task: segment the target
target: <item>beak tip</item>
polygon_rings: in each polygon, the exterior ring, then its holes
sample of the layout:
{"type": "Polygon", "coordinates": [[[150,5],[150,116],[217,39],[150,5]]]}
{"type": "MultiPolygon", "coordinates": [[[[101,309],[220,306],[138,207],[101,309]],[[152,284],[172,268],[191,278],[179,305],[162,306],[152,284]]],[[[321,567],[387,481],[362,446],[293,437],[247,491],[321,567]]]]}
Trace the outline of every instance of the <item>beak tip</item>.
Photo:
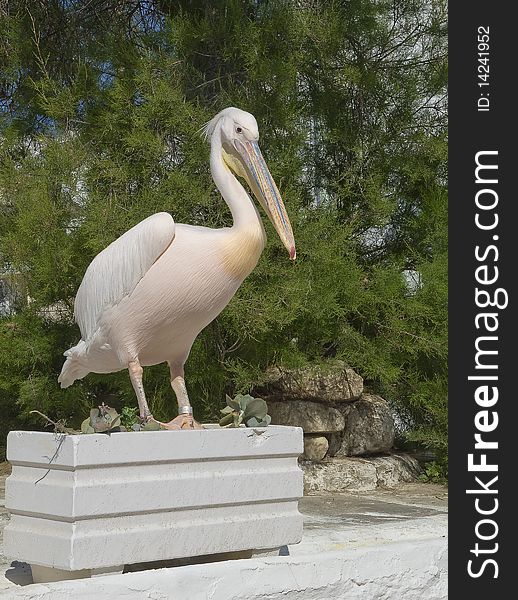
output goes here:
{"type": "Polygon", "coordinates": [[[295,246],[292,245],[290,248],[289,254],[290,256],[290,260],[294,261],[296,258],[296,251],[295,246]]]}

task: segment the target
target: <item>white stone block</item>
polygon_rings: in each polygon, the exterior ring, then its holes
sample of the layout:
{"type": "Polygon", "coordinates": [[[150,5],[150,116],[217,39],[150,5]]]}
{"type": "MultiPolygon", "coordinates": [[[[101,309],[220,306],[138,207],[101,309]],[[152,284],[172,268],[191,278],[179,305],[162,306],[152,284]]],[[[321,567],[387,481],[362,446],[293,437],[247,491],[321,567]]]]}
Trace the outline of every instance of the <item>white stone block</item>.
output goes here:
{"type": "Polygon", "coordinates": [[[5,555],[35,565],[68,571],[99,571],[120,569],[120,565],[247,550],[269,549],[299,542],[302,536],[302,517],[298,511],[298,500],[303,494],[302,474],[296,459],[303,449],[302,429],[293,427],[271,426],[267,428],[209,429],[198,431],[173,431],[80,435],[16,431],[9,433],[7,455],[14,469],[6,482],[6,506],[12,516],[4,534],[5,555]]]}

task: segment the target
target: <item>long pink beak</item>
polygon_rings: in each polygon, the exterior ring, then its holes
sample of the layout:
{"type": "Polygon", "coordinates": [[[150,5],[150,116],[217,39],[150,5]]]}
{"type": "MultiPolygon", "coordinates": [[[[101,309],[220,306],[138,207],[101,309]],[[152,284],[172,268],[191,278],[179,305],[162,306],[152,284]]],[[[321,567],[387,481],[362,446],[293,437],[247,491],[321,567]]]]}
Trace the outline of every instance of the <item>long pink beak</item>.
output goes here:
{"type": "Polygon", "coordinates": [[[258,197],[274,226],[281,240],[288,251],[291,260],[295,260],[296,256],[295,242],[291,224],[281,197],[277,187],[271,175],[260,150],[258,143],[255,141],[242,142],[236,139],[234,143],[237,150],[243,159],[247,167],[251,177],[262,197],[258,197]]]}

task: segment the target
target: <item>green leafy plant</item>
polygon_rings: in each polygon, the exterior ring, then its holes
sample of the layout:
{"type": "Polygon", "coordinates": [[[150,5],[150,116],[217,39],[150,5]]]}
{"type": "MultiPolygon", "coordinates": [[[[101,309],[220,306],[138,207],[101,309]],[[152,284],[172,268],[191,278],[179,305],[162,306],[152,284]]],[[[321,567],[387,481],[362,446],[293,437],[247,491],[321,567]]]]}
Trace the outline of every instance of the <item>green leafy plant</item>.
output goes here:
{"type": "Polygon", "coordinates": [[[420,476],[420,480],[427,483],[436,483],[445,484],[448,479],[448,467],[447,460],[443,458],[443,459],[436,460],[426,463],[424,469],[424,473],[420,476]]]}
{"type": "Polygon", "coordinates": [[[127,430],[132,430],[137,423],[138,425],[138,407],[133,407],[123,406],[120,413],[121,425],[127,430]]]}
{"type": "Polygon", "coordinates": [[[145,423],[142,423],[138,415],[138,407],[132,407],[124,406],[121,411],[121,423],[125,430],[132,431],[156,431],[161,429],[160,425],[156,420],[151,420],[145,423]]]}
{"type": "Polygon", "coordinates": [[[266,402],[262,399],[253,397],[248,394],[244,395],[239,394],[233,399],[227,395],[226,398],[227,406],[220,411],[224,416],[220,419],[219,424],[222,427],[238,427],[242,424],[248,427],[267,427],[271,422],[271,416],[267,414],[268,408],[266,402]]]}

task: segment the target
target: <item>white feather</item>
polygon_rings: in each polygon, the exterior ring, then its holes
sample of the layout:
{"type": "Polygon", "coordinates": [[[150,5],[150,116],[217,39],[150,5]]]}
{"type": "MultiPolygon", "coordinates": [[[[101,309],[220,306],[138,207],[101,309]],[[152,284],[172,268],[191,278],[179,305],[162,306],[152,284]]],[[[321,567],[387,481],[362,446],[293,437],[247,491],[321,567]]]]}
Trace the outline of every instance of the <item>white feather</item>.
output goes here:
{"type": "Polygon", "coordinates": [[[219,113],[212,119],[205,124],[199,131],[199,132],[206,141],[210,141],[215,129],[217,124],[221,119],[225,117],[230,116],[235,113],[238,109],[232,107],[228,107],[219,113]]]}
{"type": "Polygon", "coordinates": [[[175,234],[175,226],[172,216],[164,211],[147,218],[126,232],[95,257],[87,269],[76,296],[74,308],[74,316],[80,328],[82,339],[87,341],[97,330],[104,311],[111,306],[118,304],[125,297],[129,295],[153,264],[172,242],[175,234]]]}

